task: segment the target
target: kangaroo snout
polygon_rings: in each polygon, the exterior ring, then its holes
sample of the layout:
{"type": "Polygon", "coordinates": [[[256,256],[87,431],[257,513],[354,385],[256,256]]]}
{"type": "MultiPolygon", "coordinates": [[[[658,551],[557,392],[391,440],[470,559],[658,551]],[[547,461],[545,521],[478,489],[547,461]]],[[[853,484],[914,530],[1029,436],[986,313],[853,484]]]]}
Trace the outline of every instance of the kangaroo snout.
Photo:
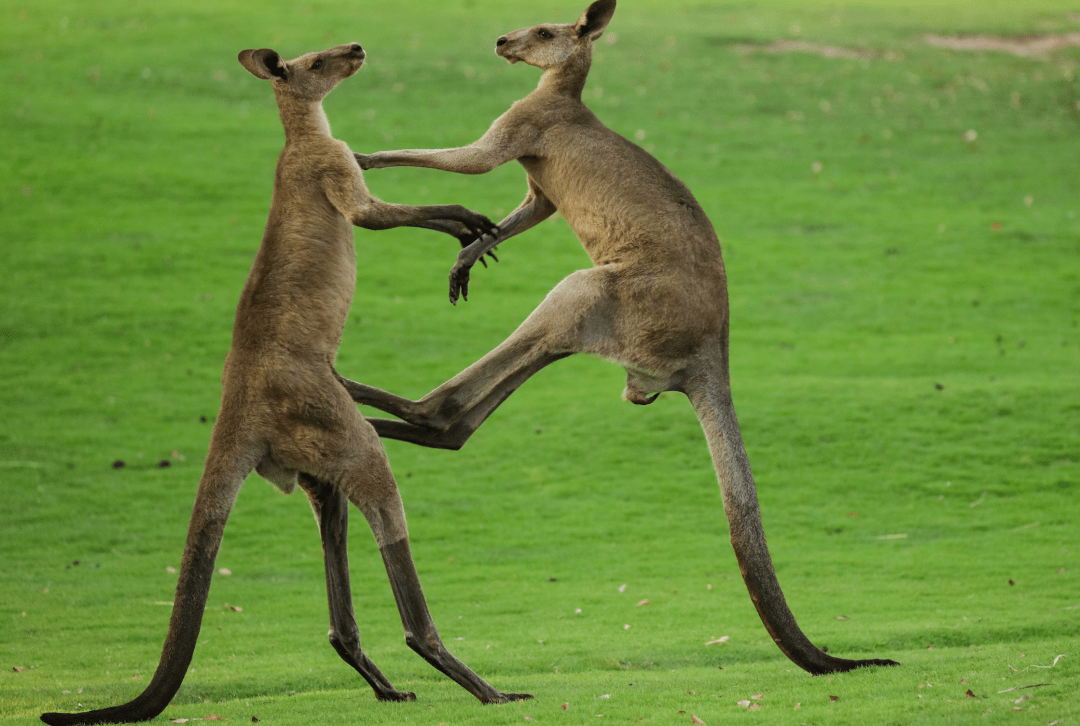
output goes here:
{"type": "Polygon", "coordinates": [[[509,36],[505,35],[497,39],[495,53],[512,64],[516,63],[520,59],[510,51],[509,40],[509,36]]]}

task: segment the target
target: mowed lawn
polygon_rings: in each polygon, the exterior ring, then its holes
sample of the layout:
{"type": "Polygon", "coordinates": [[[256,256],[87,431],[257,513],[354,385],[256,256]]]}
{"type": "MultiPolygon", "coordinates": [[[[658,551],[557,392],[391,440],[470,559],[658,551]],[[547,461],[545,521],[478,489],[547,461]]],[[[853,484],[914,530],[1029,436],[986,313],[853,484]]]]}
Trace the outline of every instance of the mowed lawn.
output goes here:
{"type": "MultiPolygon", "coordinates": [[[[534,701],[485,707],[408,650],[375,543],[357,515],[350,545],[355,610],[365,650],[397,687],[417,692],[416,703],[383,704],[329,646],[320,541],[304,496],[284,497],[256,475],[243,488],[225,534],[198,647],[182,689],[158,721],[211,718],[275,724],[763,723],[772,724],[1080,724],[1080,10],[1073,2],[668,2],[624,0],[596,48],[585,100],[605,124],[651,151],[691,188],[721,236],[730,285],[733,389],[779,580],[805,633],[835,656],[894,658],[902,666],[814,678],[794,667],[770,641],[741,584],[703,434],[685,397],[668,393],[647,408],[620,401],[624,373],[607,362],[575,356],[545,369],[506,402],[459,453],[386,442],[408,514],[414,556],[434,618],[449,649],[499,689],[534,693],[534,701]]],[[[0,725],[33,724],[41,712],[99,708],[132,699],[150,680],[161,650],[192,501],[216,412],[236,301],[261,237],[283,134],[270,88],[235,62],[241,48],[273,47],[287,57],[355,40],[366,47],[369,62],[325,102],[334,133],[358,151],[466,145],[537,82],[539,71],[494,56],[499,34],[539,22],[574,22],[586,5],[478,0],[342,2],[0,2],[0,657],[0,725]]],[[[358,286],[337,364],[343,375],[416,399],[500,343],[563,276],[590,263],[559,216],[500,247],[500,262],[474,271],[468,302],[449,305],[445,280],[458,244],[426,230],[357,231],[358,286]]],[[[511,164],[476,178],[403,167],[365,172],[370,188],[388,202],[463,204],[499,220],[526,194],[523,170],[511,164]]]]}

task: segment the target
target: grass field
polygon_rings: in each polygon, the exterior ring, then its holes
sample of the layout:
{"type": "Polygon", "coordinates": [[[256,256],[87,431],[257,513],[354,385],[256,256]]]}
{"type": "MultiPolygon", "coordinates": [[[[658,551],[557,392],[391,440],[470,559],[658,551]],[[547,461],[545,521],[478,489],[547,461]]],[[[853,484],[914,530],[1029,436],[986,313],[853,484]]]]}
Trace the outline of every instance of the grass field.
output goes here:
{"type": "MultiPolygon", "coordinates": [[[[416,703],[383,705],[329,647],[319,536],[303,496],[285,497],[254,475],[242,491],[225,535],[200,641],[185,685],[158,722],[219,716],[234,722],[462,725],[535,723],[764,724],[1080,724],[1080,45],[1026,56],[990,50],[958,51],[927,43],[926,35],[1069,36],[1080,32],[1080,7],[1066,1],[715,3],[625,0],[597,48],[585,100],[606,124],[650,150],[693,189],[722,237],[731,295],[733,388],[780,583],[804,631],[837,656],[895,658],[902,666],[814,679],[791,665],[769,640],[740,581],[703,435],[686,398],[669,394],[647,409],[621,402],[623,371],[602,361],[574,357],[545,370],[513,396],[459,453],[386,442],[408,513],[414,555],[436,623],[451,650],[499,689],[534,693],[536,701],[486,708],[408,650],[377,551],[361,517],[354,517],[351,557],[355,604],[364,648],[397,687],[417,691],[416,703]]],[[[236,301],[263,230],[282,133],[270,89],[235,62],[241,48],[272,46],[287,56],[354,40],[366,46],[369,63],[325,102],[336,135],[359,151],[465,145],[537,82],[536,69],[508,65],[491,52],[500,33],[541,21],[574,21],[585,5],[484,0],[336,2],[0,2],[0,497],[0,726],[35,723],[39,713],[102,707],[131,699],[151,678],[161,648],[190,508],[217,408],[236,301]]],[[[589,262],[565,222],[557,218],[502,246],[499,264],[474,272],[469,302],[450,307],[445,283],[457,243],[424,230],[357,231],[358,289],[337,364],[342,374],[416,399],[502,341],[560,278],[589,262]]],[[[407,168],[366,172],[371,190],[390,202],[463,204],[499,219],[524,197],[524,173],[514,163],[477,178],[407,168]]]]}

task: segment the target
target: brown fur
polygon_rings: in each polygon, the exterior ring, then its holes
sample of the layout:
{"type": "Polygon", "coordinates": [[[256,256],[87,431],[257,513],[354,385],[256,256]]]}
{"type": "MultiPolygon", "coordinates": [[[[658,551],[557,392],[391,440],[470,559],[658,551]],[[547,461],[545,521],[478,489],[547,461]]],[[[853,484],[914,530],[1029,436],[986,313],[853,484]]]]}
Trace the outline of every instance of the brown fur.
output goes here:
{"type": "Polygon", "coordinates": [[[650,404],[661,391],[680,391],[689,397],[703,428],[716,469],[735,550],[750,596],[775,643],[798,665],[814,674],[848,670],[861,666],[894,664],[887,660],[843,660],[826,654],[811,644],[795,622],[776,579],[763,532],[754,482],[731,400],[728,359],[728,308],[725,272],[719,242],[705,213],[684,184],[647,152],[605,127],[581,101],[594,41],[600,37],[614,11],[616,0],[598,0],[573,24],[544,24],[511,32],[498,39],[495,52],[512,63],[521,61],[544,70],[536,91],[511,106],[474,144],[457,149],[385,151],[356,157],[363,169],[406,165],[478,175],[516,159],[527,171],[528,193],[520,207],[500,223],[499,233],[484,237],[462,251],[450,277],[451,302],[466,294],[470,268],[486,251],[559,211],[568,220],[596,266],[567,276],[503,344],[418,402],[410,401],[364,385],[347,383],[354,399],[400,417],[403,421],[372,419],[379,435],[434,447],[459,448],[503,400],[542,367],[573,353],[590,353],[618,363],[628,371],[624,398],[638,404],[650,404]]]}
{"type": "Polygon", "coordinates": [[[414,694],[396,690],[361,650],[351,600],[346,545],[348,502],[358,506],[375,534],[400,612],[408,645],[486,704],[529,697],[498,692],[445,650],[428,611],[410,554],[406,522],[398,490],[379,439],[339,381],[333,365],[354,290],[356,269],[352,225],[376,230],[405,225],[441,230],[467,242],[494,228],[486,218],[456,205],[421,207],[388,204],[372,197],[347,145],[333,138],[320,101],[342,80],[354,74],[364,62],[364,51],[355,43],[285,61],[273,50],[243,51],[238,59],[253,75],[272,81],[287,139],[276,170],[274,193],[265,234],[238,304],[232,344],[224,366],[222,402],[192,514],[170,623],[159,666],[146,690],[129,704],[76,714],[47,713],[40,718],[48,724],[122,723],[152,719],[168,705],[184,678],[195,647],[223,529],[241,485],[253,469],[287,493],[299,484],[308,496],[322,535],[331,623],[329,638],[335,650],[369,682],[379,700],[415,700],[414,694]]]}

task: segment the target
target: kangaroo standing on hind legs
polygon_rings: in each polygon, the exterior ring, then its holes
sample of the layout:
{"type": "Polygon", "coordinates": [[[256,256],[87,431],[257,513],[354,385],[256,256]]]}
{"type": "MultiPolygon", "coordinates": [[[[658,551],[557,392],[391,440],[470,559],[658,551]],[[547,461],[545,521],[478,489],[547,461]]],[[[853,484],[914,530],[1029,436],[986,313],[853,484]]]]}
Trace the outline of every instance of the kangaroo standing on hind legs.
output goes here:
{"type": "Polygon", "coordinates": [[[410,648],[486,704],[532,697],[498,692],[444,649],[426,605],[411,556],[403,506],[381,442],[341,384],[333,366],[355,287],[356,269],[352,225],[378,230],[405,225],[443,230],[466,242],[495,228],[487,218],[456,205],[412,207],[385,203],[372,197],[347,145],[333,138],[320,102],[339,82],[359,71],[366,55],[359,44],[347,44],[285,61],[273,50],[243,50],[238,59],[255,76],[272,81],[287,139],[277,166],[272,204],[264,236],[238,304],[232,344],[224,365],[222,405],[213,432],[188,531],[170,623],[159,666],[145,691],[127,704],[81,713],[45,713],[40,719],[52,725],[138,722],[154,718],[166,707],[180,687],[193,655],[225,523],[243,481],[254,470],[288,494],[299,484],[309,498],[322,536],[331,625],[328,638],[341,657],[368,681],[380,701],[414,701],[414,694],[397,690],[362,651],[352,606],[346,546],[348,502],[361,509],[378,542],[410,648]]]}
{"type": "Polygon", "coordinates": [[[716,469],[735,553],[752,601],[773,640],[795,664],[816,675],[872,665],[896,665],[890,660],[847,660],[830,656],[814,646],[800,630],[777,582],[763,531],[756,490],[732,403],[728,363],[729,321],[725,272],[718,239],[701,206],[679,180],[647,152],[605,127],[580,100],[591,62],[592,43],[601,36],[615,10],[616,0],[598,0],[573,24],[543,24],[509,33],[497,39],[496,53],[511,63],[522,61],[544,71],[537,89],[496,120],[481,138],[469,146],[454,149],[385,151],[356,157],[363,169],[411,165],[476,175],[516,159],[527,171],[528,193],[523,203],[491,233],[462,250],[450,276],[450,301],[466,295],[470,268],[497,244],[560,211],[576,233],[596,266],[563,279],[505,343],[419,401],[410,401],[368,386],[345,381],[354,399],[403,419],[370,419],[380,436],[436,447],[459,449],[496,407],[538,370],[572,353],[590,353],[618,363],[628,371],[624,397],[637,404],[651,404],[661,391],[681,391],[688,396],[702,425],[716,469]]]}

